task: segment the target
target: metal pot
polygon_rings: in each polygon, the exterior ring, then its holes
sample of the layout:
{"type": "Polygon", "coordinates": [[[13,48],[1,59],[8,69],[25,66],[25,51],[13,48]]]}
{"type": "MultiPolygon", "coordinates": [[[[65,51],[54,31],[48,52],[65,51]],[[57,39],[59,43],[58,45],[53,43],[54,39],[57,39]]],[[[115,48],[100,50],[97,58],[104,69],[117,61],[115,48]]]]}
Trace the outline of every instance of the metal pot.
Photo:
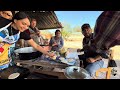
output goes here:
{"type": "Polygon", "coordinates": [[[26,47],[24,48],[16,49],[14,52],[18,54],[19,54],[19,59],[22,60],[29,60],[37,58],[41,56],[42,54],[42,53],[36,50],[32,47],[26,47]]]}

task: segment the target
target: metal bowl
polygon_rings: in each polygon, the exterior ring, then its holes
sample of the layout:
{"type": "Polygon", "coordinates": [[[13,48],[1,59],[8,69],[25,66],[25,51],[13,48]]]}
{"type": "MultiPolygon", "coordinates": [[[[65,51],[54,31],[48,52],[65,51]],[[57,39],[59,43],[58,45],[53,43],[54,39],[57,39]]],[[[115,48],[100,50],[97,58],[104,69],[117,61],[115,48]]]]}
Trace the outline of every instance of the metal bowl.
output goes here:
{"type": "Polygon", "coordinates": [[[37,58],[41,56],[42,54],[42,53],[36,50],[32,47],[26,47],[24,48],[16,49],[14,52],[18,54],[20,60],[29,60],[37,58]]]}
{"type": "Polygon", "coordinates": [[[30,53],[38,51],[36,50],[32,47],[23,47],[25,48],[20,48],[15,50],[14,52],[17,53],[30,53]]]}

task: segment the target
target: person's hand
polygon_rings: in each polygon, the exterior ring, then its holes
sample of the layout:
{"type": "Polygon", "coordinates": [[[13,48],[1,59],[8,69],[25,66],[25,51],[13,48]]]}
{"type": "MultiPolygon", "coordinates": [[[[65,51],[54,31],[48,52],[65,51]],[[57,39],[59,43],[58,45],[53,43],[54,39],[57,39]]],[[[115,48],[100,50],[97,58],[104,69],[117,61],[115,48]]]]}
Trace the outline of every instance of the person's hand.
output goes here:
{"type": "Polygon", "coordinates": [[[77,49],[77,52],[81,52],[81,49],[77,49]]]}
{"type": "Polygon", "coordinates": [[[22,48],[24,48],[24,46],[19,47],[22,48]]]}
{"type": "Polygon", "coordinates": [[[57,46],[58,45],[55,41],[52,45],[53,46],[57,46]]]}
{"type": "Polygon", "coordinates": [[[88,58],[86,61],[90,63],[92,63],[96,62],[96,59],[92,58],[88,58]]]}
{"type": "Polygon", "coordinates": [[[49,57],[51,58],[55,56],[55,54],[53,53],[49,53],[49,57]]]}

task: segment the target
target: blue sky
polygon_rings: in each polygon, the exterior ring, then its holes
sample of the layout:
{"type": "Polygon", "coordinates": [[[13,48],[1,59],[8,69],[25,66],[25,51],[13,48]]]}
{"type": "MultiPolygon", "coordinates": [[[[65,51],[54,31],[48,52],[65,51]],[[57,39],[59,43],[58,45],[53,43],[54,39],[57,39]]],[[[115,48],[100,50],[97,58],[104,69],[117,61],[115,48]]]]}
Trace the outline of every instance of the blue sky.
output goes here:
{"type": "Polygon", "coordinates": [[[89,23],[90,24],[92,28],[94,28],[97,17],[103,12],[101,11],[55,11],[56,15],[57,15],[58,19],[61,23],[66,23],[70,24],[72,28],[76,26],[80,26],[85,23],[89,23]]]}

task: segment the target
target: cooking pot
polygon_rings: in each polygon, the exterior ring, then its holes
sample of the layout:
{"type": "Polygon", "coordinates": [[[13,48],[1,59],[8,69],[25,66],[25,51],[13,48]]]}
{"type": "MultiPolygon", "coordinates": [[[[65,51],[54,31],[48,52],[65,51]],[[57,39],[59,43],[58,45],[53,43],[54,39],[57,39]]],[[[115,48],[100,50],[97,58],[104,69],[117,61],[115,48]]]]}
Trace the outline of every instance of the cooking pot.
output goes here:
{"type": "Polygon", "coordinates": [[[71,67],[66,67],[64,72],[65,76],[69,79],[90,79],[90,76],[88,72],[84,69],[80,67],[74,66],[69,66],[71,67]]]}
{"type": "Polygon", "coordinates": [[[37,58],[41,56],[42,54],[42,53],[36,50],[32,47],[26,47],[24,48],[17,49],[14,51],[17,55],[18,54],[20,60],[29,60],[37,58]]]}
{"type": "Polygon", "coordinates": [[[11,66],[11,67],[4,69],[0,72],[0,78],[3,79],[23,79],[27,77],[30,73],[29,69],[17,66],[11,66]]]}

